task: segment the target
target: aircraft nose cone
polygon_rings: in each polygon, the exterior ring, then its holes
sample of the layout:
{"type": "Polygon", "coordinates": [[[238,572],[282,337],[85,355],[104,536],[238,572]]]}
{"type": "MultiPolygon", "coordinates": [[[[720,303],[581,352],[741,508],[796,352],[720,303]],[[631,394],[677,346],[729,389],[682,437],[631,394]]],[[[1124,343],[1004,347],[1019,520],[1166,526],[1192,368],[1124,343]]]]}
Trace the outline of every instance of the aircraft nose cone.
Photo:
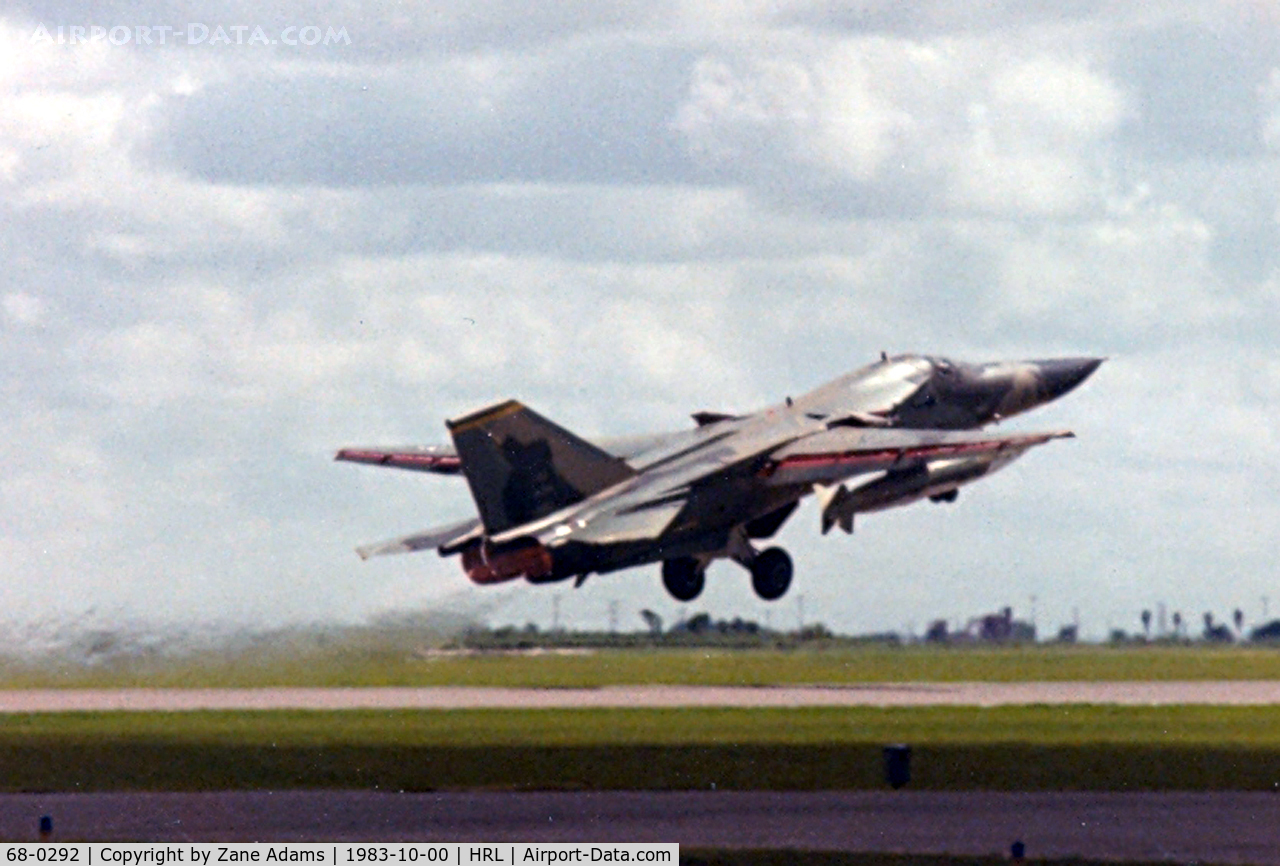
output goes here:
{"type": "Polygon", "coordinates": [[[1041,387],[1046,401],[1055,399],[1074,389],[1095,371],[1105,359],[1101,358],[1069,358],[1046,360],[1033,362],[1037,369],[1037,374],[1041,381],[1041,387]]]}

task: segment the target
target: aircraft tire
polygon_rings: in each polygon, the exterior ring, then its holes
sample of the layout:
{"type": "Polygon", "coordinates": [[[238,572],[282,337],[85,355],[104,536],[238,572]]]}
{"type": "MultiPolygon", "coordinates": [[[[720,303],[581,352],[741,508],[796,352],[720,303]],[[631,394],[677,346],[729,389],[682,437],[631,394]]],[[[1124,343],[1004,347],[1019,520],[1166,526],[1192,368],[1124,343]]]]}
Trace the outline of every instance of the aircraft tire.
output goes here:
{"type": "Polygon", "coordinates": [[[753,589],[762,600],[771,601],[781,598],[789,588],[793,574],[793,563],[786,551],[776,546],[765,550],[758,554],[751,564],[750,569],[753,589]]]}
{"type": "Polygon", "coordinates": [[[930,501],[936,503],[952,503],[957,501],[959,490],[954,488],[943,493],[937,494],[929,497],[930,501]]]}
{"type": "Polygon", "coordinates": [[[700,595],[705,585],[705,571],[694,557],[680,557],[662,561],[662,578],[664,586],[670,595],[682,602],[691,601],[700,595]]]}

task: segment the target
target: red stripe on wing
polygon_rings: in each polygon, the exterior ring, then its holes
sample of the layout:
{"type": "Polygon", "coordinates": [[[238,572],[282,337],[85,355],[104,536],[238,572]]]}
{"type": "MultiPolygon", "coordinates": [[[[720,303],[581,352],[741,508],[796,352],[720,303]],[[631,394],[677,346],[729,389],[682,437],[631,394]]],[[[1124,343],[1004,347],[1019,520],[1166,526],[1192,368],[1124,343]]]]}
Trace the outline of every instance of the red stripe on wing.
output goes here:
{"type": "Polygon", "coordinates": [[[903,459],[933,459],[962,456],[973,453],[989,453],[1009,447],[1025,447],[1047,441],[1054,436],[1029,436],[964,443],[948,443],[897,448],[791,455],[768,467],[765,474],[771,474],[781,469],[796,467],[813,468],[820,467],[882,463],[886,461],[896,462],[903,459]]]}

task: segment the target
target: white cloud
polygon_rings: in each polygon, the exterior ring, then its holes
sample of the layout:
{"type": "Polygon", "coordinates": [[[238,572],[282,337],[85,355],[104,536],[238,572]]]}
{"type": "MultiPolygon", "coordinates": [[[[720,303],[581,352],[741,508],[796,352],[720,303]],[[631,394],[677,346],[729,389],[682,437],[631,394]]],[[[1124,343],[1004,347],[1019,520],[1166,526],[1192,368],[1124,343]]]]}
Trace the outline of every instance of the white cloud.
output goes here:
{"type": "Polygon", "coordinates": [[[146,322],[108,333],[90,343],[83,351],[85,356],[93,359],[97,372],[104,376],[102,387],[106,394],[122,404],[151,408],[196,394],[198,389],[197,375],[202,362],[207,365],[211,361],[210,350],[200,338],[181,325],[146,322]]]}
{"type": "Polygon", "coordinates": [[[10,324],[27,327],[40,324],[46,313],[46,304],[38,298],[24,293],[10,293],[3,296],[0,302],[6,318],[10,324]]]}
{"type": "Polygon", "coordinates": [[[851,46],[810,62],[800,57],[746,58],[733,62],[705,57],[694,67],[688,97],[675,118],[673,126],[686,137],[693,152],[713,163],[769,169],[773,160],[795,161],[859,180],[873,179],[893,149],[895,132],[911,123],[909,114],[895,107],[875,91],[870,77],[875,58],[864,57],[863,46],[851,46]]]}
{"type": "Polygon", "coordinates": [[[1201,220],[1173,206],[1153,206],[1123,217],[1065,226],[1034,226],[975,233],[999,269],[995,295],[1000,299],[989,311],[1008,327],[1019,321],[1057,322],[1082,335],[1091,333],[1097,345],[1159,342],[1170,333],[1228,326],[1247,314],[1243,301],[1226,292],[1209,259],[1214,230],[1201,220]]]}
{"type": "Polygon", "coordinates": [[[1001,122],[1021,128],[1025,134],[1038,134],[1044,144],[1059,143],[1070,146],[1077,141],[1097,138],[1112,132],[1125,115],[1124,100],[1114,84],[1079,60],[1048,56],[1041,56],[1013,62],[993,75],[990,90],[993,104],[997,106],[1001,122]]]}
{"type": "Polygon", "coordinates": [[[1263,105],[1264,114],[1261,134],[1263,142],[1273,150],[1280,150],[1280,67],[1271,70],[1267,83],[1261,89],[1260,98],[1263,105]]]}
{"type": "Polygon", "coordinates": [[[1105,189],[1106,149],[1101,145],[1127,115],[1120,89],[1082,59],[1008,47],[989,38],[939,38],[925,42],[879,37],[862,37],[836,42],[791,40],[789,50],[761,57],[752,53],[704,59],[696,66],[687,99],[674,123],[697,155],[740,176],[755,172],[781,178],[798,171],[801,182],[899,186],[912,182],[934,186],[954,208],[1001,215],[1071,214],[1100,201],[1105,189]]]}

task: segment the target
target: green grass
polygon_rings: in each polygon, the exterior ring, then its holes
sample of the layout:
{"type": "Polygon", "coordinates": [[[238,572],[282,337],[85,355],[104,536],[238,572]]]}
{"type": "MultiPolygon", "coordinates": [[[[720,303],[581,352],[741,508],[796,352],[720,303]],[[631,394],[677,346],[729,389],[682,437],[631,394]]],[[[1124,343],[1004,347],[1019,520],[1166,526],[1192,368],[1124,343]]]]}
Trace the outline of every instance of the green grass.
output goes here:
{"type": "Polygon", "coordinates": [[[117,713],[73,713],[0,716],[0,787],[6,790],[95,790],[118,789],[201,790],[248,788],[344,787],[407,790],[486,788],[509,789],[850,789],[883,787],[882,744],[901,741],[913,745],[913,787],[925,789],[1063,790],[1274,789],[1280,784],[1280,710],[1269,707],[1039,707],[988,708],[889,708],[714,709],[117,713]]]}
{"type": "Polygon", "coordinates": [[[1257,747],[1280,750],[1280,708],[1261,706],[1229,707],[1201,706],[1147,707],[1070,705],[1064,706],[940,707],[663,708],[630,709],[247,711],[145,712],[73,712],[0,715],[0,745],[37,737],[72,742],[123,742],[131,740],[301,746],[355,745],[370,746],[597,746],[773,744],[810,745],[903,742],[922,744],[1022,743],[1040,745],[1099,744],[1158,746],[1214,746],[1257,747]]]}
{"type": "Polygon", "coordinates": [[[539,655],[424,656],[410,645],[345,645],[279,649],[269,647],[234,653],[212,653],[177,659],[125,659],[102,665],[0,662],[0,688],[157,686],[189,687],[320,686],[418,686],[439,685],[593,687],[614,684],[754,685],[870,682],[1206,680],[1280,679],[1280,650],[1239,647],[1171,646],[1043,646],[1000,648],[873,647],[823,650],[605,650],[583,655],[539,655]]]}

